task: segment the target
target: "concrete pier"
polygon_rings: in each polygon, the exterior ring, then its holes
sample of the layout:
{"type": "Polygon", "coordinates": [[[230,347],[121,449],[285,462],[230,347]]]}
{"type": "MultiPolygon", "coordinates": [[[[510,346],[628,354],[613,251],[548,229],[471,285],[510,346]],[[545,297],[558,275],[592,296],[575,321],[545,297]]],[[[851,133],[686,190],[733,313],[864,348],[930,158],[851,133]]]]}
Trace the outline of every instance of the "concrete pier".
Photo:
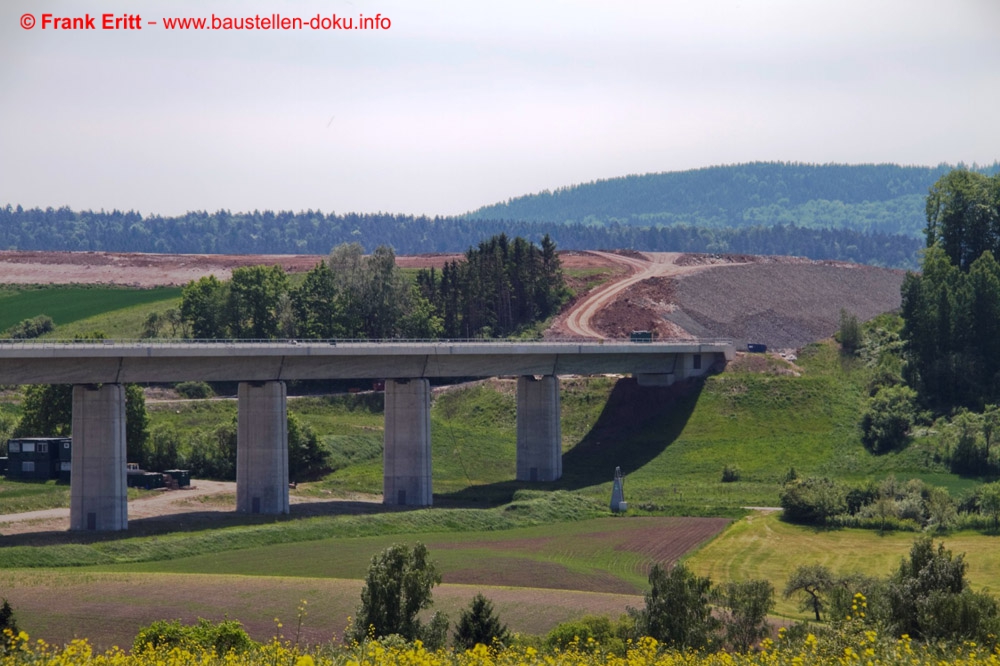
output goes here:
{"type": "Polygon", "coordinates": [[[125,432],[125,392],[122,384],[74,385],[72,401],[72,425],[73,447],[71,467],[71,493],[70,526],[72,530],[114,531],[127,529],[126,437],[125,432]]]}
{"type": "Polygon", "coordinates": [[[237,477],[237,511],[243,513],[276,515],[289,513],[288,441],[287,432],[286,385],[282,381],[244,382],[239,384],[238,394],[237,477]]]}
{"type": "Polygon", "coordinates": [[[385,381],[384,478],[383,489],[384,503],[391,505],[430,506],[432,501],[431,449],[430,426],[430,388],[428,379],[398,379],[385,381]]]}
{"type": "Polygon", "coordinates": [[[529,375],[519,377],[517,384],[517,452],[516,479],[522,481],[552,481],[562,477],[562,456],[559,379],[551,374],[538,379],[529,375]]]}

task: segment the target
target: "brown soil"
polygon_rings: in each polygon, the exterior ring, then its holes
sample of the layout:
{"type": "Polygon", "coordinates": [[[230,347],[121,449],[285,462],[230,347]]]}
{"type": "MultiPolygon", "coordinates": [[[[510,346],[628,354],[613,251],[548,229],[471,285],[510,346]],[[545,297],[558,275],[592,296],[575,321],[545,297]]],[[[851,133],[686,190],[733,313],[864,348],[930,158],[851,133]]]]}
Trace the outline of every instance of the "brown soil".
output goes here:
{"type": "Polygon", "coordinates": [[[279,265],[289,272],[306,272],[324,257],[316,255],[177,255],[134,253],[1,251],[0,256],[0,282],[10,284],[112,284],[144,287],[180,285],[207,275],[228,279],[233,268],[252,265],[279,265]]]}
{"type": "Polygon", "coordinates": [[[655,332],[659,339],[680,339],[692,337],[684,329],[668,320],[667,316],[676,310],[676,297],[675,278],[655,277],[637,283],[629,287],[614,300],[597,312],[592,320],[594,327],[612,338],[627,338],[632,331],[646,330],[655,332]]]}
{"type": "Polygon", "coordinates": [[[673,565],[684,555],[720,533],[728,526],[731,520],[727,518],[675,518],[660,518],[648,529],[629,531],[628,538],[619,540],[616,550],[638,553],[665,566],[673,565]]]}
{"type": "MultiPolygon", "coordinates": [[[[144,287],[181,285],[210,274],[224,280],[230,276],[233,268],[254,265],[279,265],[290,273],[306,272],[324,259],[324,255],[237,255],[120,253],[92,252],[0,251],[0,284],[112,284],[144,287]]],[[[436,254],[397,258],[397,265],[407,268],[441,268],[445,262],[462,258],[460,254],[436,254]]]]}
{"type": "Polygon", "coordinates": [[[737,255],[649,253],[638,256],[592,252],[593,262],[603,261],[623,266],[629,273],[578,298],[555,321],[550,331],[551,337],[564,335],[624,339],[634,330],[654,330],[662,339],[719,338],[733,339],[739,349],[749,342],[763,343],[772,348],[795,349],[831,335],[838,327],[841,308],[864,320],[899,307],[903,272],[841,262],[813,261],[797,257],[737,255]]]}
{"type": "MultiPolygon", "coordinates": [[[[17,615],[18,622],[35,638],[60,646],[85,635],[100,650],[116,645],[129,648],[138,629],[158,619],[176,619],[192,624],[202,617],[210,620],[239,619],[254,640],[267,641],[278,635],[301,645],[315,645],[342,638],[350,616],[356,615],[363,581],[359,580],[247,576],[149,574],[127,572],[78,574],[74,572],[48,571],[32,577],[21,572],[0,572],[0,584],[17,615]],[[299,629],[297,619],[299,607],[306,609],[299,629]]],[[[478,592],[490,597],[499,616],[516,632],[543,635],[558,623],[589,613],[617,617],[629,606],[642,607],[642,596],[558,590],[453,585],[445,583],[433,589],[434,608],[424,612],[426,621],[433,610],[442,610],[454,620],[478,592]]]]}

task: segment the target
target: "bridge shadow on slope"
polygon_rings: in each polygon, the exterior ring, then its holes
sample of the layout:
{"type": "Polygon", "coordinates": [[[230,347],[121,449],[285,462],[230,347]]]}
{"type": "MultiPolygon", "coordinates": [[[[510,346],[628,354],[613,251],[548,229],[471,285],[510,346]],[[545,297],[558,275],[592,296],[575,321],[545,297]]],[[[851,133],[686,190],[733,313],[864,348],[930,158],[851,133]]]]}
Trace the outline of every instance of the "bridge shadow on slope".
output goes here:
{"type": "Polygon", "coordinates": [[[492,505],[510,502],[515,492],[521,489],[574,490],[612,482],[615,468],[620,466],[626,475],[639,470],[658,456],[681,435],[693,411],[704,384],[704,379],[693,379],[667,387],[642,387],[632,378],[622,378],[616,383],[601,414],[590,431],[563,456],[563,476],[559,481],[540,483],[509,481],[468,487],[456,492],[434,496],[435,505],[492,505]]]}

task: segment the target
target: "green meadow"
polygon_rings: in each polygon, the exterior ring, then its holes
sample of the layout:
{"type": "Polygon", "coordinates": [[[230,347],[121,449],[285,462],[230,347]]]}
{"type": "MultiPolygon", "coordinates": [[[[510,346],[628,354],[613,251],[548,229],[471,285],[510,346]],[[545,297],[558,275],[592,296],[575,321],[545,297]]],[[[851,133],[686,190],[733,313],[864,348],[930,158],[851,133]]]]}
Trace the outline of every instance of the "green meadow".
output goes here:
{"type": "Polygon", "coordinates": [[[0,288],[0,332],[23,320],[42,315],[51,316],[57,327],[54,337],[73,337],[74,333],[80,330],[79,326],[63,330],[61,327],[88,320],[90,325],[101,327],[86,330],[102,330],[112,337],[110,332],[127,319],[131,322],[129,329],[140,332],[146,309],[166,309],[179,305],[180,287],[161,287],[146,289],[100,286],[60,286],[19,287],[7,286],[0,288]]]}

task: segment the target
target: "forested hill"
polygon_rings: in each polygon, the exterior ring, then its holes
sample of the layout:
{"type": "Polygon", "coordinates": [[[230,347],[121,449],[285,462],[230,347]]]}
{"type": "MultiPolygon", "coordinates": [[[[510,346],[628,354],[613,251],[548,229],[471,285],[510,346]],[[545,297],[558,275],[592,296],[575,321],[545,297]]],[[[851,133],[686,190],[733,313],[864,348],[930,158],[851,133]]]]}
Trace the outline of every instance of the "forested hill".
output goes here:
{"type": "MultiPolygon", "coordinates": [[[[846,229],[923,237],[926,196],[931,185],[954,167],[945,164],[934,167],[901,166],[892,164],[864,165],[777,163],[762,162],[676,172],[628,176],[572,186],[516,198],[472,211],[467,218],[496,218],[555,223],[605,224],[611,222],[640,226],[683,225],[708,228],[738,228],[763,225],[785,224],[808,228],[846,229]]],[[[1000,163],[973,169],[989,176],[1000,171],[1000,163]]]]}

